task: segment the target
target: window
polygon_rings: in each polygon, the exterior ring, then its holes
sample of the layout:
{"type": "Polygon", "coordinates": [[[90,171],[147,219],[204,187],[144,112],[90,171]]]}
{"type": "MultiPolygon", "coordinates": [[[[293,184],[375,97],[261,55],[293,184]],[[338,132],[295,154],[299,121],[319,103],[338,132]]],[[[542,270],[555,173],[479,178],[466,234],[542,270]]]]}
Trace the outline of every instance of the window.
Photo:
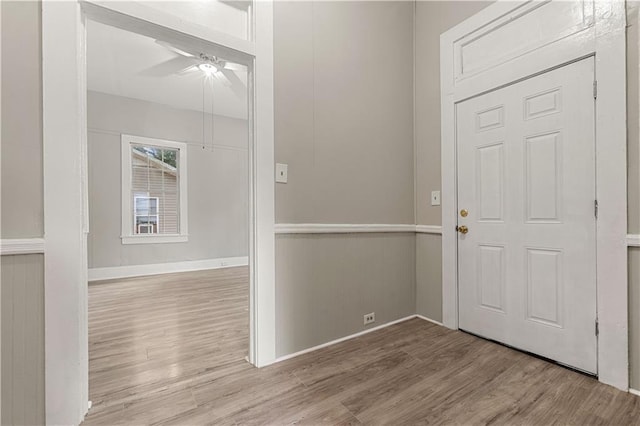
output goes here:
{"type": "MultiPolygon", "coordinates": [[[[134,196],[134,234],[155,234],[159,233],[159,220],[160,216],[158,211],[159,197],[138,196],[134,196]]],[[[172,211],[171,214],[178,213],[172,211]]]]}
{"type": "Polygon", "coordinates": [[[147,145],[131,144],[131,196],[133,200],[133,234],[145,233],[154,234],[179,234],[179,197],[178,178],[179,168],[177,162],[180,156],[178,149],[147,145]]]}
{"type": "Polygon", "coordinates": [[[122,135],[122,244],[185,242],[188,238],[187,227],[186,144],[177,142],[126,135],[122,135]]]}

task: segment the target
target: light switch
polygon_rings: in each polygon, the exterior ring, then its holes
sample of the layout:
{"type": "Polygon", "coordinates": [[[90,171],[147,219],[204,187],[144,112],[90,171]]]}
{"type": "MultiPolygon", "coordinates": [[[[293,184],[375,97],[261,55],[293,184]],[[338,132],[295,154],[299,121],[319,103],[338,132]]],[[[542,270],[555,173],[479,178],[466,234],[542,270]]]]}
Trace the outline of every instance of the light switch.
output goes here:
{"type": "Polygon", "coordinates": [[[276,163],[275,172],[276,170],[276,183],[287,183],[288,165],[286,164],[276,163]]]}
{"type": "Polygon", "coordinates": [[[434,206],[439,206],[441,205],[440,196],[440,191],[432,191],[431,194],[431,205],[434,206]]]}

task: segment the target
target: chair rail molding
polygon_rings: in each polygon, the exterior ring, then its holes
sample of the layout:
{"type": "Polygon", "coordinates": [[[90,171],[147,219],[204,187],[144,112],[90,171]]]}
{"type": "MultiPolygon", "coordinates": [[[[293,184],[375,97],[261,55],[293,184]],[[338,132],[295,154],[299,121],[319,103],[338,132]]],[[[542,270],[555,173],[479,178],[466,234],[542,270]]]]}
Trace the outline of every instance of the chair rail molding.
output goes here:
{"type": "Polygon", "coordinates": [[[4,239],[0,240],[0,255],[13,255],[36,254],[43,254],[45,250],[44,238],[26,238],[24,239],[4,239]]]}
{"type": "Polygon", "coordinates": [[[312,223],[281,223],[275,225],[274,230],[275,234],[341,234],[364,233],[412,233],[435,234],[442,234],[441,226],[427,225],[401,224],[334,224],[312,223]]]}
{"type": "Polygon", "coordinates": [[[414,232],[421,234],[429,234],[442,235],[442,226],[436,225],[416,225],[416,231],[414,232]]]}
{"type": "Polygon", "coordinates": [[[627,237],[627,245],[630,247],[640,247],[640,234],[628,234],[627,237]]]}
{"type": "Polygon", "coordinates": [[[310,223],[303,223],[299,224],[275,224],[275,234],[315,234],[352,233],[380,233],[415,232],[415,225],[409,224],[332,224],[310,223]]]}

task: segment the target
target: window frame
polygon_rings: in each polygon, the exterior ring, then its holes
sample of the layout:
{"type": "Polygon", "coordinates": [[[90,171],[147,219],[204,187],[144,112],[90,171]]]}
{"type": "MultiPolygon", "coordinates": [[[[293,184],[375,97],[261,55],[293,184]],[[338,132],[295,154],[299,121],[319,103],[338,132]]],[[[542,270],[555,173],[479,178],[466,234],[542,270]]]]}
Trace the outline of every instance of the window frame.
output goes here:
{"type": "Polygon", "coordinates": [[[188,242],[188,188],[187,143],[132,135],[121,134],[121,170],[122,174],[121,185],[121,225],[121,241],[123,245],[134,244],[156,244],[188,242]],[[179,151],[178,160],[178,177],[179,204],[178,208],[179,224],[179,234],[133,234],[133,218],[134,212],[132,204],[132,156],[131,151],[133,145],[149,145],[154,147],[175,149],[179,151]]]}

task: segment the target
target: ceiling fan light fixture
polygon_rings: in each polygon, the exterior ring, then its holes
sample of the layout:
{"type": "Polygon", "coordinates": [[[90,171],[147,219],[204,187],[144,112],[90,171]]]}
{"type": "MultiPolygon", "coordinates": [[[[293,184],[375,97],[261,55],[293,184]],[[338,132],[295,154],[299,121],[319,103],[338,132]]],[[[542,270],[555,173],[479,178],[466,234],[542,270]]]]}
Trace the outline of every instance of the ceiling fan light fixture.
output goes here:
{"type": "Polygon", "coordinates": [[[209,63],[203,63],[199,65],[198,64],[198,68],[206,74],[207,76],[211,76],[215,74],[218,70],[215,66],[209,63]]]}

